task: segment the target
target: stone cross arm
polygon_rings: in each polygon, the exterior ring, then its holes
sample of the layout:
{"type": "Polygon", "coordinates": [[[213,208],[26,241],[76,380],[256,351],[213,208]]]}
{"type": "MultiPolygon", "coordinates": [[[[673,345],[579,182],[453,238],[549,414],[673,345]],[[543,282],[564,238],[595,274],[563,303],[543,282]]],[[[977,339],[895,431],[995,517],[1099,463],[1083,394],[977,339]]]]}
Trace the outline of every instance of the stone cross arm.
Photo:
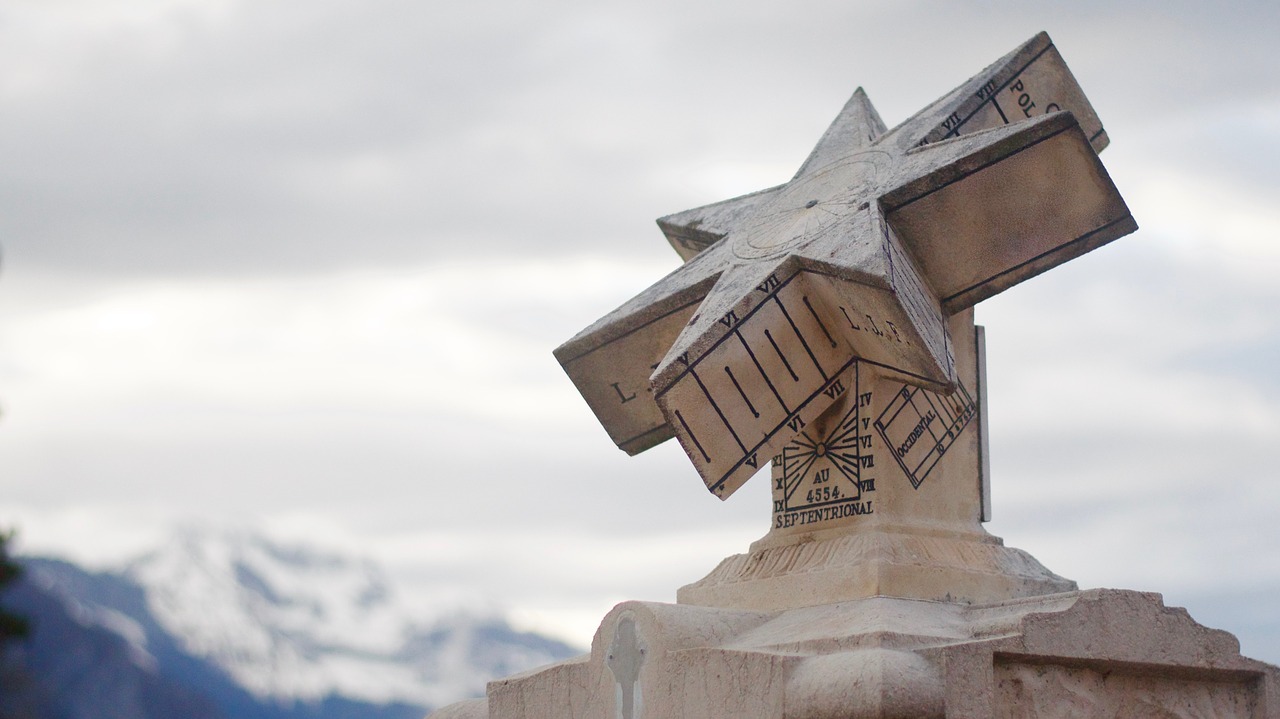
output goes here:
{"type": "Polygon", "coordinates": [[[912,384],[948,393],[957,385],[948,316],[1137,228],[1096,154],[1107,141],[1095,114],[1046,35],[1041,34],[900,125],[888,131],[863,91],[856,91],[790,183],[664,218],[658,222],[687,263],[556,349],[556,356],[618,446],[633,454],[676,435],[710,490],[727,497],[802,429],[842,398],[855,362],[873,365],[912,384]]]}

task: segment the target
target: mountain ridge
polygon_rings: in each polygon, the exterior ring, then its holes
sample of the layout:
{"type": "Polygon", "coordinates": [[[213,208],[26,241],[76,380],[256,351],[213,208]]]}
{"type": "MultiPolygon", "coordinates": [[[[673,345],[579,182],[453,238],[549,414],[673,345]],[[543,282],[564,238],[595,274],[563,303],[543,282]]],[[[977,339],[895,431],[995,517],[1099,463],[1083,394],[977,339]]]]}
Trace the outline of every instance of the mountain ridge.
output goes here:
{"type": "Polygon", "coordinates": [[[27,693],[34,698],[53,691],[65,698],[54,709],[45,695],[43,716],[72,718],[189,716],[198,719],[348,719],[404,719],[421,717],[428,709],[481,693],[490,679],[575,655],[579,651],[547,636],[516,631],[498,614],[430,616],[415,613],[375,563],[300,544],[282,544],[255,533],[187,532],[117,571],[88,571],[62,559],[19,558],[27,571],[16,587],[0,596],[4,606],[34,619],[32,640],[8,653],[6,666],[25,666],[34,678],[57,677],[58,687],[47,681],[27,693]],[[130,688],[128,698],[109,695],[101,686],[83,687],[76,678],[90,675],[95,667],[112,678],[105,685],[130,688]],[[106,701],[132,708],[124,713],[92,713],[85,706],[106,701]],[[76,648],[97,647],[94,662],[75,664],[76,648]]]}

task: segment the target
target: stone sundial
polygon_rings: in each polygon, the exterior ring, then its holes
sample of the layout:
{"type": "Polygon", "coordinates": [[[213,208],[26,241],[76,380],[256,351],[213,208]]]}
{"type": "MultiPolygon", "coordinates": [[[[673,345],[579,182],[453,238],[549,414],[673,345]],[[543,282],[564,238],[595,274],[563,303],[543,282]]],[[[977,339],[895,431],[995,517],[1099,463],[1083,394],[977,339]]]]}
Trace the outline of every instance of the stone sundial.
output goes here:
{"type": "Polygon", "coordinates": [[[862,90],[857,90],[792,179],[783,185],[665,217],[657,221],[685,264],[556,349],[555,355],[616,444],[633,455],[675,435],[710,491],[724,499],[766,465],[772,465],[775,537],[854,523],[973,535],[988,516],[982,406],[982,341],[970,309],[975,303],[1137,229],[1136,224],[1097,156],[1108,140],[1092,108],[1047,35],[1040,34],[898,126],[888,130],[862,90]]]}
{"type": "Polygon", "coordinates": [[[432,715],[433,719],[557,719],[673,717],[804,719],[1132,716],[1253,718],[1280,716],[1280,668],[1245,658],[1235,637],[1200,625],[1153,593],[1078,587],[982,528],[987,517],[983,330],[974,325],[971,305],[1137,228],[1096,155],[1108,141],[1092,108],[1043,32],[899,126],[888,131],[861,90],[856,92],[793,179],[784,185],[662,218],[658,222],[686,264],[557,349],[555,354],[617,445],[634,454],[675,435],[713,495],[724,498],[768,464],[774,502],[770,530],[746,552],[726,558],[707,577],[678,589],[675,603],[630,600],[614,607],[600,623],[589,654],[487,684],[486,698],[459,702],[432,715]]]}

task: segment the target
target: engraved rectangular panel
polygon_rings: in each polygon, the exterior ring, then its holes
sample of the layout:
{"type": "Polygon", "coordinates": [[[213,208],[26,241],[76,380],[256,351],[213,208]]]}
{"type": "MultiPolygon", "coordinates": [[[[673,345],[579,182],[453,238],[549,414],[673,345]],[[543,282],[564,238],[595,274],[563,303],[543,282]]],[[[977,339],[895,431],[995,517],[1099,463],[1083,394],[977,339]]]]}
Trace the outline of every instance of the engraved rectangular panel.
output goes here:
{"type": "Polygon", "coordinates": [[[1071,125],[1009,155],[898,205],[888,217],[940,297],[944,310],[950,314],[1132,231],[1136,226],[1128,210],[1079,128],[1071,125]]]}
{"type": "Polygon", "coordinates": [[[962,382],[951,395],[943,395],[924,389],[905,385],[876,419],[875,425],[889,450],[908,477],[914,487],[919,487],[936,464],[956,440],[976,413],[976,405],[962,382]]]}

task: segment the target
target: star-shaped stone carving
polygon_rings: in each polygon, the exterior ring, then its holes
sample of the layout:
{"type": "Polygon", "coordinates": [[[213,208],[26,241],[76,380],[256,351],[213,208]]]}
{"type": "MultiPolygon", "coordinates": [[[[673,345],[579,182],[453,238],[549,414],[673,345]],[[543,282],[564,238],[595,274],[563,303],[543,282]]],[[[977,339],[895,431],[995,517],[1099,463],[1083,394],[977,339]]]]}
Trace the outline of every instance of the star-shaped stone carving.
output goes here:
{"type": "Polygon", "coordinates": [[[1046,34],[1041,34],[891,131],[859,88],[789,183],[660,219],[660,227],[688,262],[557,349],[556,356],[620,448],[634,454],[676,435],[710,490],[725,498],[851,387],[847,374],[855,361],[872,364],[908,382],[948,393],[957,379],[945,317],[1137,228],[1096,154],[1107,142],[1101,125],[1046,34]]]}

